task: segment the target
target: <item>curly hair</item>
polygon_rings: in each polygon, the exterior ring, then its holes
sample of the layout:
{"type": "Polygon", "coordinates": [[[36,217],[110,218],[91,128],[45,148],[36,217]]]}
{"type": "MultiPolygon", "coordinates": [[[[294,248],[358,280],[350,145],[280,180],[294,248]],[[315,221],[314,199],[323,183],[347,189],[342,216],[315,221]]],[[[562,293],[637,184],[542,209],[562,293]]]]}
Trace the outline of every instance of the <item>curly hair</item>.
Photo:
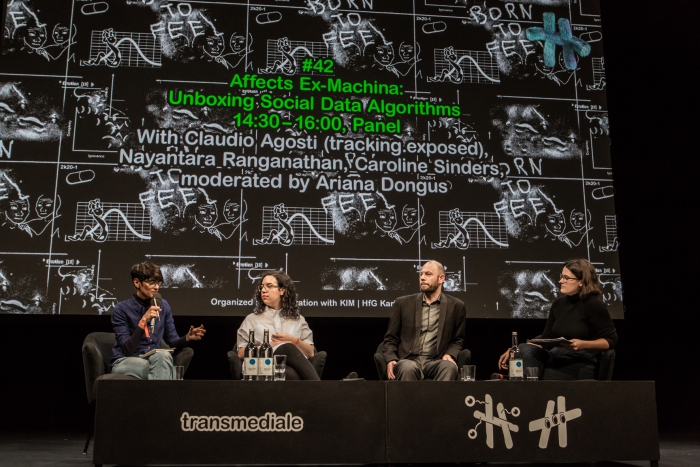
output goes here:
{"type": "Polygon", "coordinates": [[[582,258],[580,259],[574,259],[566,261],[564,265],[576,278],[582,282],[582,286],[578,294],[581,299],[584,300],[591,296],[600,295],[602,292],[595,267],[587,260],[582,258]]]}
{"type": "Polygon", "coordinates": [[[298,297],[294,283],[288,275],[281,271],[275,270],[271,270],[263,273],[259,281],[257,281],[254,296],[254,314],[260,314],[264,312],[266,306],[262,299],[260,287],[264,278],[271,275],[275,278],[280,289],[284,289],[285,293],[281,297],[281,306],[280,315],[285,318],[294,320],[298,320],[300,316],[297,300],[298,297]]]}

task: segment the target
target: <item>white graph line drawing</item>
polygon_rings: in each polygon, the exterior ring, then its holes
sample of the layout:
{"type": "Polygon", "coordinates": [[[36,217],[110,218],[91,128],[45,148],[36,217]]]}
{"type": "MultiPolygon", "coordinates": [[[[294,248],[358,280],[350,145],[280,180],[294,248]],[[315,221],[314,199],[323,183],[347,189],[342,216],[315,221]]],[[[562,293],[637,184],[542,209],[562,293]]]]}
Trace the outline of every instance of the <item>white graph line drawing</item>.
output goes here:
{"type": "Polygon", "coordinates": [[[132,67],[161,67],[161,53],[159,41],[153,34],[141,33],[117,32],[110,28],[100,31],[92,31],[89,60],[81,60],[80,65],[85,66],[98,66],[103,65],[113,68],[121,66],[132,67]]]}
{"type": "Polygon", "coordinates": [[[448,81],[454,84],[460,84],[465,81],[472,83],[495,84],[500,83],[498,61],[487,52],[482,51],[456,50],[452,46],[442,49],[434,49],[435,76],[427,78],[429,82],[444,82],[448,81]]]}
{"type": "Polygon", "coordinates": [[[312,58],[324,58],[330,56],[326,46],[323,42],[301,41],[291,41],[286,37],[275,40],[273,39],[268,39],[267,44],[267,67],[258,69],[258,72],[262,74],[281,73],[289,76],[296,74],[299,70],[296,55],[301,52],[301,56],[308,56],[312,58]]]}
{"type": "Polygon", "coordinates": [[[253,240],[255,245],[278,244],[288,246],[293,244],[304,245],[330,245],[335,243],[333,220],[322,208],[285,207],[283,203],[273,207],[265,206],[263,210],[263,226],[262,238],[253,240]]]}
{"type": "Polygon", "coordinates": [[[617,231],[617,223],[615,215],[605,215],[605,220],[606,240],[607,244],[604,246],[600,246],[599,249],[602,252],[614,252],[618,250],[619,246],[619,241],[617,231]]]}
{"type": "Polygon", "coordinates": [[[557,426],[559,446],[563,448],[567,447],[567,423],[582,416],[582,412],[579,408],[568,410],[566,408],[566,398],[558,395],[556,404],[557,414],[554,413],[555,407],[555,403],[552,399],[548,401],[544,417],[540,419],[534,420],[529,423],[529,431],[533,432],[541,429],[541,434],[538,446],[542,449],[546,449],[548,445],[551,429],[557,426]]]}
{"type": "Polygon", "coordinates": [[[509,248],[506,224],[497,213],[477,212],[460,212],[458,208],[447,211],[439,211],[439,223],[440,241],[431,243],[432,248],[457,248],[461,249],[474,248],[509,248]]]}
{"type": "Polygon", "coordinates": [[[593,85],[586,85],[586,90],[601,90],[605,89],[606,83],[605,70],[604,61],[604,57],[599,58],[595,57],[592,60],[593,85]]]}
{"type": "Polygon", "coordinates": [[[66,237],[66,241],[82,241],[91,240],[96,242],[115,241],[134,241],[138,242],[151,240],[151,227],[150,216],[147,210],[139,203],[103,203],[98,199],[87,202],[78,202],[76,215],[75,234],[66,237]]]}
{"type": "Polygon", "coordinates": [[[472,395],[466,397],[465,403],[468,407],[472,407],[477,403],[485,405],[484,412],[475,409],[473,416],[480,421],[474,428],[468,431],[468,435],[470,439],[475,439],[478,435],[477,429],[480,424],[485,423],[486,439],[487,446],[492,449],[494,448],[494,439],[493,430],[494,426],[500,427],[503,433],[505,445],[507,449],[512,449],[513,443],[511,432],[519,432],[519,427],[507,420],[507,413],[517,418],[520,414],[519,407],[513,407],[509,412],[500,401],[496,407],[497,417],[494,417],[493,410],[493,401],[491,395],[485,394],[485,401],[476,400],[472,395]]]}

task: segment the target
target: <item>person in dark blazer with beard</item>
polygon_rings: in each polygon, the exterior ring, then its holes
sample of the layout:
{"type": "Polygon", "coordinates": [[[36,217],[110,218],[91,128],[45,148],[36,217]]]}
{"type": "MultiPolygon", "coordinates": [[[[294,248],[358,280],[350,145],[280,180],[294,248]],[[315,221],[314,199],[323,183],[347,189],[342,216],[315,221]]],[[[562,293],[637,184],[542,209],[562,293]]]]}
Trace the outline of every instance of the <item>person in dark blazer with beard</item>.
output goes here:
{"type": "Polygon", "coordinates": [[[428,379],[446,381],[458,379],[457,357],[462,347],[466,323],[466,309],[464,303],[458,299],[443,293],[442,286],[445,279],[444,267],[438,261],[429,261],[423,265],[420,274],[420,285],[421,293],[397,298],[394,303],[393,310],[383,345],[383,355],[386,361],[388,378],[406,381],[428,379]]]}

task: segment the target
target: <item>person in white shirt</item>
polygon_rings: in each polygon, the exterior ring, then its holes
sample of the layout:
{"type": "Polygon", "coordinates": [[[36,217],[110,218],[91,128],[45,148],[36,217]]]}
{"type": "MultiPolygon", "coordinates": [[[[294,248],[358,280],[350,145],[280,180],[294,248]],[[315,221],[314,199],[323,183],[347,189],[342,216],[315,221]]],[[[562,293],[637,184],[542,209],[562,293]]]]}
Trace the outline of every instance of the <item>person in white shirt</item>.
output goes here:
{"type": "Polygon", "coordinates": [[[258,346],[262,344],[265,328],[270,330],[270,344],[273,348],[274,355],[287,355],[285,378],[289,380],[321,380],[308,359],[314,355],[313,334],[306,321],[300,313],[297,304],[297,293],[293,282],[289,276],[280,271],[269,271],[263,275],[257,286],[254,298],[255,306],[253,312],[246,317],[237,332],[238,357],[243,359],[245,348],[249,342],[249,329],[255,329],[255,342],[258,346]]]}

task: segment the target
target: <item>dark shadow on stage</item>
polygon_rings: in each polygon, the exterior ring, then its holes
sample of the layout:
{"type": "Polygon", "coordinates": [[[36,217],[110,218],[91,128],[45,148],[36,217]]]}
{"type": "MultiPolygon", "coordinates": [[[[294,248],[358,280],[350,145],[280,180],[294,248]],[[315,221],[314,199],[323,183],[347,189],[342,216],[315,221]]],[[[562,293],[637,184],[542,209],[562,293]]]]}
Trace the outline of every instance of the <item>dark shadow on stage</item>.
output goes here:
{"type": "MultiPolygon", "coordinates": [[[[5,431],[0,433],[0,467],[82,467],[92,466],[92,445],[87,456],[83,456],[84,433],[74,432],[33,432],[13,433],[5,431]]],[[[700,465],[700,445],[697,441],[700,437],[700,430],[661,433],[660,447],[661,453],[660,467],[694,467],[700,465]]],[[[650,466],[648,461],[627,462],[567,463],[545,464],[549,466],[586,467],[605,467],[650,466]]],[[[491,463],[487,464],[431,464],[432,466],[477,465],[496,465],[500,467],[535,465],[531,464],[491,463]]],[[[139,449],[133,445],[124,449],[139,449]]],[[[233,451],[242,447],[232,447],[233,451]]]]}

